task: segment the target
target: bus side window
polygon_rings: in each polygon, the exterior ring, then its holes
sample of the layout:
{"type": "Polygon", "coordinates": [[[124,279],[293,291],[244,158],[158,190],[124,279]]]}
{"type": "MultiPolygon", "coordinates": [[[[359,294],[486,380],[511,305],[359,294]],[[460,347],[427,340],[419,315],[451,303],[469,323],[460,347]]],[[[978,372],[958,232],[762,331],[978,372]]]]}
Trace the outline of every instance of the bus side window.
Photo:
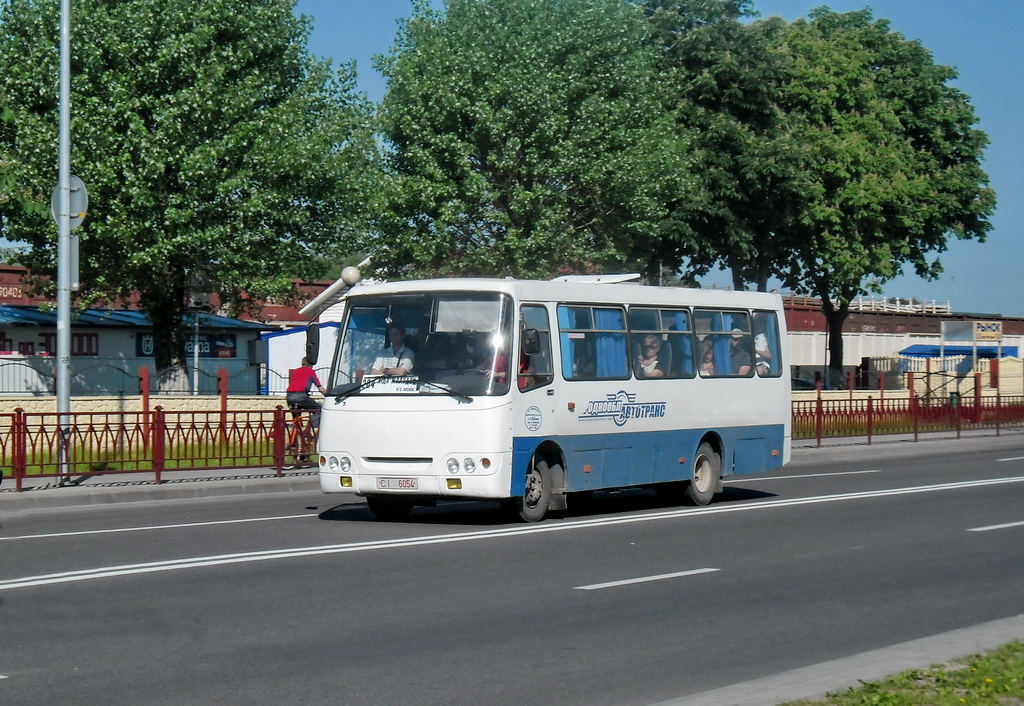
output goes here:
{"type": "Polygon", "coordinates": [[[783,374],[779,364],[781,360],[779,338],[779,330],[777,318],[775,312],[765,311],[756,311],[753,315],[753,324],[755,368],[758,375],[762,377],[778,377],[783,374]]]}
{"type": "Polygon", "coordinates": [[[531,305],[522,305],[521,310],[521,329],[522,333],[519,352],[518,387],[522,392],[548,385],[553,381],[553,374],[551,363],[551,334],[547,311],[543,306],[531,305]],[[528,345],[526,338],[528,334],[530,341],[528,345]]]}
{"type": "MultiPolygon", "coordinates": [[[[663,341],[663,354],[659,354],[659,362],[665,378],[676,378],[691,377],[695,376],[694,349],[689,312],[683,309],[653,308],[632,305],[629,310],[629,317],[632,357],[636,378],[648,377],[640,371],[639,360],[641,349],[652,334],[663,341]]],[[[656,379],[663,376],[652,376],[656,379]]]]}
{"type": "Polygon", "coordinates": [[[608,380],[629,378],[630,371],[625,313],[622,308],[610,306],[592,306],[559,304],[558,309],[558,323],[563,377],[567,380],[608,380]]]}

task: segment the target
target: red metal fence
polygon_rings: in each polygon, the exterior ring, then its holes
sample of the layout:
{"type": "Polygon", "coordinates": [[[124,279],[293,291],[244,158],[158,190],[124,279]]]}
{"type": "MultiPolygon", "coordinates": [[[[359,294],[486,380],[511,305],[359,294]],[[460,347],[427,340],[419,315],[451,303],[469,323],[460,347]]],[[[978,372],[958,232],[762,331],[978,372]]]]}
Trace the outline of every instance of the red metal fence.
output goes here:
{"type": "Polygon", "coordinates": [[[869,444],[875,436],[893,434],[912,434],[916,441],[921,433],[955,431],[958,439],[964,430],[993,429],[998,435],[1003,428],[1024,425],[1024,395],[1006,396],[998,395],[991,396],[951,397],[942,401],[911,398],[822,399],[793,401],[793,439],[816,439],[820,443],[823,438],[854,436],[866,436],[869,444]]]}
{"type": "Polygon", "coordinates": [[[271,411],[237,411],[171,412],[158,407],[151,411],[108,413],[70,413],[68,427],[62,431],[57,413],[29,413],[19,409],[7,414],[0,414],[0,465],[9,470],[19,492],[26,478],[56,477],[64,479],[151,471],[159,484],[167,471],[266,467],[281,475],[285,465],[287,432],[291,414],[279,406],[271,411]],[[66,458],[61,458],[61,448],[66,448],[66,458]],[[63,434],[67,443],[61,444],[63,434]]]}
{"type": "MultiPolygon", "coordinates": [[[[281,406],[269,411],[230,411],[222,407],[220,411],[194,412],[170,412],[158,407],[151,411],[114,413],[70,413],[68,427],[62,433],[57,413],[27,413],[22,410],[0,415],[0,468],[9,469],[19,492],[26,478],[58,477],[65,479],[144,472],[154,473],[158,484],[168,472],[191,470],[266,467],[280,476],[285,467],[290,413],[281,406]],[[67,449],[67,459],[59,458],[62,446],[67,449]],[[61,445],[61,433],[66,434],[67,444],[61,445]]],[[[994,429],[997,434],[1005,427],[1024,426],[1024,396],[996,395],[924,401],[917,398],[817,399],[793,402],[793,439],[821,439],[831,437],[866,436],[869,444],[876,435],[912,434],[916,440],[921,433],[942,431],[959,433],[971,429],[994,429]]]]}

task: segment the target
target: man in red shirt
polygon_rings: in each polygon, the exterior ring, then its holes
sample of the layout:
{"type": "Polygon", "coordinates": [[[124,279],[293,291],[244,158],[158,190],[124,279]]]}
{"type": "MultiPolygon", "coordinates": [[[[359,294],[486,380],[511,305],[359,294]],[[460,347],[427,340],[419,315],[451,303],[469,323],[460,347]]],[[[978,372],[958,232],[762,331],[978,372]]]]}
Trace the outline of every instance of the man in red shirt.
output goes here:
{"type": "Polygon", "coordinates": [[[312,423],[316,428],[319,424],[321,405],[309,395],[310,390],[315,385],[322,396],[326,393],[308,359],[304,357],[301,362],[301,367],[289,370],[289,383],[287,389],[286,399],[290,408],[295,408],[315,410],[312,416],[312,423]]]}

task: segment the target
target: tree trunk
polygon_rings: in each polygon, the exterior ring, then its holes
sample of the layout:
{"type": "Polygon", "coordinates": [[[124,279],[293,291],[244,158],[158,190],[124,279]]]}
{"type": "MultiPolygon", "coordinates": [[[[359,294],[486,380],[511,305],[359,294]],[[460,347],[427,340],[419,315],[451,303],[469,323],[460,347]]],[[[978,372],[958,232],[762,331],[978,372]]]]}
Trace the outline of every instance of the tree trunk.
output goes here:
{"type": "Polygon", "coordinates": [[[164,282],[162,287],[150,289],[141,293],[140,306],[153,324],[154,362],[161,390],[187,391],[188,379],[185,367],[185,344],[189,334],[184,329],[183,315],[185,311],[186,289],[181,276],[176,277],[170,276],[164,282]]]}
{"type": "Polygon", "coordinates": [[[849,314],[849,302],[841,298],[837,307],[827,295],[821,297],[821,310],[826,319],[829,359],[827,377],[827,388],[832,389],[841,389],[844,385],[844,375],[843,362],[844,348],[842,335],[845,321],[849,314]]]}

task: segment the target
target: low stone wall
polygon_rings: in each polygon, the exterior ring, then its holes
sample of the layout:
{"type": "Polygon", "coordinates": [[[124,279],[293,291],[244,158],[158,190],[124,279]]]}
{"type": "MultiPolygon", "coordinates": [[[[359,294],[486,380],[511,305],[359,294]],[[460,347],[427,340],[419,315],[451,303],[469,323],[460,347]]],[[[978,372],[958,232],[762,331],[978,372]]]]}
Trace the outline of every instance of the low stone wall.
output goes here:
{"type": "MultiPolygon", "coordinates": [[[[70,401],[70,412],[126,413],[143,411],[142,395],[119,397],[72,397],[70,401]]],[[[181,395],[150,395],[149,400],[150,412],[158,406],[167,411],[219,411],[221,407],[221,400],[218,396],[202,395],[197,396],[181,395]]],[[[274,410],[278,405],[287,406],[284,396],[229,396],[227,400],[227,410],[245,411],[274,410]]],[[[19,408],[30,413],[55,413],[57,409],[56,398],[51,396],[22,398],[3,398],[2,404],[10,413],[19,408]]]]}

